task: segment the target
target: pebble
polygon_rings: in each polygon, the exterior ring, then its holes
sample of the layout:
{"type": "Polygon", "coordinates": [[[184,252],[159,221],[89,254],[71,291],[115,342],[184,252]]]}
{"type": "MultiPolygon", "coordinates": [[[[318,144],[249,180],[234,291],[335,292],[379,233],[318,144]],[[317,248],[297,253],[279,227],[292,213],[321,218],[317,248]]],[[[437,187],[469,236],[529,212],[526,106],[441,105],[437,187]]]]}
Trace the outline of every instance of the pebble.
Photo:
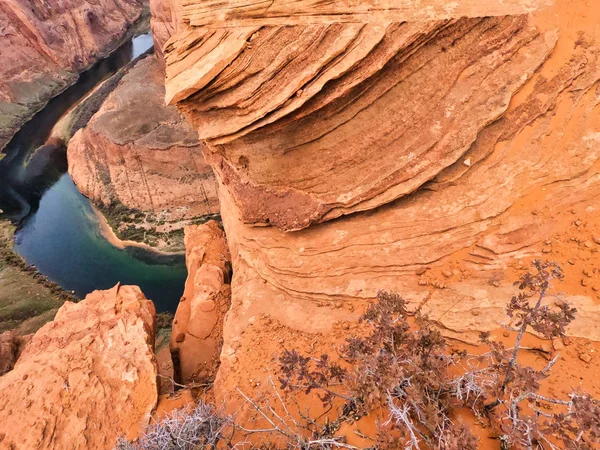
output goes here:
{"type": "Polygon", "coordinates": [[[545,342],[541,345],[541,350],[546,353],[550,353],[552,350],[552,349],[549,343],[545,342]]]}
{"type": "Polygon", "coordinates": [[[587,363],[591,362],[592,359],[590,355],[586,353],[580,353],[579,356],[580,360],[581,360],[587,363]]]}
{"type": "Polygon", "coordinates": [[[592,276],[590,272],[587,268],[584,268],[583,270],[583,274],[588,277],[591,277],[592,276]]]}
{"type": "Polygon", "coordinates": [[[419,267],[421,268],[417,269],[416,274],[419,275],[419,276],[424,274],[427,270],[427,268],[425,267],[419,267]]]}
{"type": "Polygon", "coordinates": [[[470,167],[471,165],[471,158],[468,158],[464,160],[463,163],[465,166],[470,167]]]}
{"type": "Polygon", "coordinates": [[[480,314],[481,313],[477,310],[471,310],[471,314],[474,316],[479,316],[480,314]]]}
{"type": "Polygon", "coordinates": [[[587,280],[583,279],[581,281],[581,285],[585,287],[587,286],[587,280]]]}
{"type": "Polygon", "coordinates": [[[583,224],[581,220],[576,220],[574,223],[575,226],[579,227],[583,224]]]}
{"type": "Polygon", "coordinates": [[[574,265],[576,261],[574,259],[570,259],[567,261],[569,263],[567,264],[574,265]]]}
{"type": "Polygon", "coordinates": [[[547,253],[551,253],[552,249],[551,247],[547,247],[547,246],[542,248],[542,253],[549,254],[547,253]]]}
{"type": "Polygon", "coordinates": [[[590,241],[586,241],[585,240],[584,245],[587,248],[591,248],[593,247],[593,243],[590,241]]]}
{"type": "Polygon", "coordinates": [[[562,341],[558,338],[553,340],[553,348],[557,351],[563,350],[565,347],[562,341]]]}
{"type": "Polygon", "coordinates": [[[596,244],[600,245],[600,236],[595,236],[594,235],[593,240],[596,244]]]}
{"type": "Polygon", "coordinates": [[[183,333],[179,333],[176,337],[176,342],[179,343],[183,342],[185,339],[185,334],[183,333]]]}
{"type": "Polygon", "coordinates": [[[421,278],[418,283],[421,286],[426,286],[428,284],[426,280],[421,278]]]}
{"type": "Polygon", "coordinates": [[[503,334],[503,336],[507,338],[510,337],[510,332],[508,331],[504,331],[503,334]]]}
{"type": "Polygon", "coordinates": [[[491,285],[495,287],[499,287],[500,285],[500,284],[497,280],[493,280],[491,283],[491,285]]]}
{"type": "Polygon", "coordinates": [[[453,277],[452,276],[452,272],[448,270],[444,270],[442,273],[443,276],[447,278],[453,277]]]}

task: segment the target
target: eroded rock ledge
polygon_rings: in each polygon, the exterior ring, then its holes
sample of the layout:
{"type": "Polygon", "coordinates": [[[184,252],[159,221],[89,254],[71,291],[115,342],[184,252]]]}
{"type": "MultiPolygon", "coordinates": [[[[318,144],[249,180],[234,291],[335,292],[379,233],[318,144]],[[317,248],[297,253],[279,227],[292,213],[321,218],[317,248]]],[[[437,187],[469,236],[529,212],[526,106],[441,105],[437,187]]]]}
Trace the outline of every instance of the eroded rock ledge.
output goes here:
{"type": "Polygon", "coordinates": [[[184,34],[180,41],[166,46],[167,76],[167,99],[178,103],[207,145],[207,158],[231,192],[246,224],[270,224],[286,231],[302,229],[314,223],[380,206],[409,194],[462,158],[482,130],[506,111],[512,96],[553,52],[557,37],[555,30],[540,31],[525,15],[455,21],[393,24],[342,24],[263,28],[257,31],[237,29],[218,39],[219,31],[193,39],[184,34]],[[197,61],[188,67],[187,60],[197,61]]]}
{"type": "Polygon", "coordinates": [[[113,449],[119,435],[134,437],[147,425],[157,401],[156,366],[153,355],[155,310],[151,301],[145,299],[139,288],[130,286],[117,286],[109,291],[96,291],[79,303],[66,303],[59,310],[54,320],[43,327],[36,333],[19,358],[13,369],[0,378],[0,449],[113,449]]]}
{"type": "Polygon", "coordinates": [[[303,25],[315,23],[322,23],[326,24],[337,23],[411,22],[469,17],[486,17],[525,14],[551,5],[553,0],[505,0],[493,2],[485,0],[463,0],[450,2],[446,0],[379,0],[375,2],[367,0],[338,0],[334,1],[296,0],[292,2],[288,0],[261,0],[257,1],[239,0],[224,2],[220,0],[181,0],[183,18],[194,26],[203,26],[211,28],[228,28],[261,25],[303,25]]]}

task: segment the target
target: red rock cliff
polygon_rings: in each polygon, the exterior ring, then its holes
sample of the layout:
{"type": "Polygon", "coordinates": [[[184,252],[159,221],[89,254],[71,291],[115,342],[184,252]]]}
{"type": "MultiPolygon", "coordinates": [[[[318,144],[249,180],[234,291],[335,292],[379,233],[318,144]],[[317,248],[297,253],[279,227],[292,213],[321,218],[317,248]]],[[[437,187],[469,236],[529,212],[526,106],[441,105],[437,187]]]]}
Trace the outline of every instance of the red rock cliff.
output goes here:
{"type": "Polygon", "coordinates": [[[144,10],[145,0],[102,0],[98,1],[78,0],[3,0],[0,4],[0,109],[0,150],[4,147],[16,131],[38,110],[50,99],[75,81],[79,73],[115,49],[120,43],[130,25],[138,19],[144,10]]]}
{"type": "Polygon", "coordinates": [[[600,8],[590,0],[543,2],[454,2],[456,9],[439,8],[445,3],[431,0],[397,11],[389,1],[385,9],[366,14],[348,7],[349,2],[323,2],[323,8],[289,9],[290,2],[275,2],[263,9],[247,1],[223,2],[187,0],[180,2],[182,27],[165,45],[167,101],[179,106],[206,145],[205,153],[219,180],[222,214],[233,260],[232,305],[225,322],[217,394],[226,398],[233,386],[266,386],[274,355],[283,348],[304,346],[331,353],[353,325],[359,312],[381,289],[399,292],[415,306],[420,305],[446,334],[473,343],[480,331],[497,330],[504,319],[504,305],[513,293],[512,282],[533,257],[558,260],[570,281],[558,286],[580,311],[568,334],[599,341],[599,273],[600,126],[599,103],[600,8]],[[424,17],[425,2],[432,14],[424,17]]]}
{"type": "MultiPolygon", "coordinates": [[[[175,107],[164,105],[164,76],[157,56],[149,56],[138,62],[120,82],[85,128],[77,132],[69,143],[68,152],[69,172],[80,191],[95,203],[107,208],[118,204],[157,217],[147,226],[160,233],[180,229],[194,220],[219,213],[217,186],[210,166],[206,163],[196,134],[175,107]]],[[[170,244],[176,248],[180,244],[170,244]]],[[[128,218],[121,218],[122,223],[128,218]]]]}

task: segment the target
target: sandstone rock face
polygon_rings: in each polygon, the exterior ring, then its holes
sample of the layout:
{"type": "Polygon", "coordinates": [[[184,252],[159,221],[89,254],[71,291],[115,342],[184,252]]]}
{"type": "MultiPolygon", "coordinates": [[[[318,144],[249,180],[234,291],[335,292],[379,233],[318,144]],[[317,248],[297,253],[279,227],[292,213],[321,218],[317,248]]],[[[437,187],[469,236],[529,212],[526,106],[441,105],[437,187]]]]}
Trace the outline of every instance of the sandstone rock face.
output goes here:
{"type": "Polygon", "coordinates": [[[223,319],[229,307],[231,292],[230,282],[231,260],[224,234],[215,221],[211,221],[199,226],[190,226],[185,229],[186,259],[188,274],[184,294],[178,307],[173,324],[170,347],[174,362],[178,362],[177,378],[183,383],[194,381],[205,381],[214,376],[218,365],[222,337],[223,319]]]}
{"type": "MultiPolygon", "coordinates": [[[[436,16],[432,20],[397,23],[397,19],[343,24],[280,16],[276,24],[256,19],[244,1],[229,3],[183,0],[184,28],[166,43],[167,101],[178,104],[207,146],[205,152],[219,179],[222,215],[233,262],[232,305],[224,326],[224,343],[216,388],[222,399],[233,386],[267,386],[275,368],[273,357],[284,348],[334,352],[365,307],[381,289],[398,292],[436,321],[445,335],[474,343],[480,331],[494,331],[507,321],[503,308],[515,291],[512,284],[535,257],[558,261],[566,272],[566,281],[555,285],[579,309],[578,318],[567,333],[598,341],[600,274],[599,256],[600,105],[600,9],[594,2],[557,0],[553,6],[523,16],[495,1],[493,17],[467,18],[436,16]]],[[[335,8],[348,2],[323,2],[324,8],[335,8]]],[[[275,2],[278,8],[286,8],[286,2],[275,2]]]]}
{"type": "MultiPolygon", "coordinates": [[[[201,55],[198,64],[214,77],[202,79],[211,85],[179,104],[208,146],[208,159],[232,193],[246,223],[271,224],[287,231],[305,228],[313,223],[380,206],[411,193],[455,162],[471,147],[481,130],[504,113],[512,96],[552,52],[557,38],[555,30],[542,32],[523,16],[440,22],[390,24],[343,24],[264,28],[251,34],[251,44],[245,45],[249,32],[235,39],[243,50],[215,76],[210,70],[215,51],[205,50],[212,38],[189,56],[201,55]]],[[[192,95],[188,85],[178,83],[178,78],[187,76],[188,69],[173,78],[177,66],[167,54],[167,92],[182,86],[172,99],[192,95]]],[[[203,87],[194,81],[193,88],[203,87]]]]}
{"type": "Polygon", "coordinates": [[[79,73],[101,58],[107,55],[118,46],[129,26],[139,18],[145,7],[145,0],[103,0],[97,1],[53,0],[49,1],[5,0],[0,3],[0,59],[2,63],[0,70],[0,150],[4,147],[16,131],[38,110],[50,99],[75,81],[79,73]]]}
{"type": "Polygon", "coordinates": [[[7,331],[0,334],[0,376],[4,374],[13,369],[15,363],[17,358],[18,346],[17,338],[12,331],[7,331]]]}
{"type": "Polygon", "coordinates": [[[165,107],[163,103],[164,93],[163,73],[157,57],[151,55],[135,65],[110,95],[85,128],[76,133],[68,147],[69,172],[80,191],[94,202],[107,208],[117,204],[157,215],[169,230],[180,228],[193,219],[219,212],[216,183],[211,168],[205,161],[195,133],[175,107],[165,107]]]}
{"type": "Polygon", "coordinates": [[[134,436],[146,426],[157,401],[156,366],[153,355],[155,310],[151,301],[145,299],[138,287],[117,286],[111,290],[95,292],[79,303],[66,303],[58,312],[55,319],[40,329],[30,342],[12,370],[0,378],[0,449],[113,449],[118,435],[134,436]]]}
{"type": "Polygon", "coordinates": [[[160,63],[164,63],[163,47],[168,40],[175,31],[175,26],[176,22],[173,14],[171,2],[160,0],[150,0],[151,22],[151,26],[152,34],[155,46],[155,53],[159,58],[160,63]]]}
{"type": "Polygon", "coordinates": [[[325,23],[357,23],[420,21],[472,17],[498,16],[522,14],[537,10],[552,4],[552,0],[503,0],[499,2],[492,2],[477,0],[463,0],[452,2],[444,0],[379,0],[375,2],[367,0],[338,0],[334,2],[309,0],[271,0],[267,1],[231,0],[227,2],[220,0],[183,0],[183,14],[192,26],[204,26],[212,28],[227,28],[254,25],[279,25],[325,23]]]}

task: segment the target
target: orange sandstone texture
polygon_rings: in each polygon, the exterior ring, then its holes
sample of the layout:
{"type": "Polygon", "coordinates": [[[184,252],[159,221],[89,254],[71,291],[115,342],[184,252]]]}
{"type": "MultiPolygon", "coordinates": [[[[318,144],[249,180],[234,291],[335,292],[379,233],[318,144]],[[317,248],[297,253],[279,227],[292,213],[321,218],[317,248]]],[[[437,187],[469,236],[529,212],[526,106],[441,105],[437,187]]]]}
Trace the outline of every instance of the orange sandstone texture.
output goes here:
{"type": "Polygon", "coordinates": [[[214,378],[218,365],[222,341],[223,319],[230,305],[231,287],[230,288],[231,266],[229,251],[223,232],[215,221],[210,221],[203,225],[186,227],[185,232],[186,260],[188,275],[183,296],[176,311],[172,329],[170,347],[176,370],[175,376],[180,383],[204,382],[214,378]]]}
{"type": "MultiPolygon", "coordinates": [[[[183,15],[184,28],[165,44],[167,102],[177,103],[206,145],[205,153],[219,180],[222,216],[233,259],[232,305],[224,323],[224,343],[215,391],[218,399],[230,399],[236,385],[251,393],[269,388],[269,378],[276,377],[276,356],[284,347],[331,355],[354,328],[357,317],[380,289],[398,292],[430,315],[446,336],[474,344],[480,331],[494,330],[508,322],[503,308],[515,291],[513,283],[532,257],[558,260],[567,273],[567,280],[555,286],[579,311],[568,335],[600,342],[600,258],[600,201],[600,6],[591,0],[558,0],[551,6],[528,15],[514,15],[510,8],[485,18],[438,17],[426,22],[308,23],[290,17],[288,26],[258,26],[253,22],[226,29],[218,28],[231,9],[214,16],[215,29],[196,27],[192,14],[183,15]]],[[[184,0],[184,11],[200,10],[210,3],[184,0]]]]}
{"type": "Polygon", "coordinates": [[[216,183],[211,168],[204,160],[196,134],[175,108],[163,105],[164,91],[163,73],[157,56],[149,56],[137,63],[123,79],[83,130],[78,131],[69,143],[68,152],[69,172],[80,191],[95,203],[107,207],[117,204],[157,215],[170,228],[163,231],[181,228],[192,219],[219,213],[216,183]]]}
{"type": "Polygon", "coordinates": [[[265,0],[261,1],[239,0],[230,0],[226,2],[219,0],[181,0],[184,18],[194,26],[204,26],[212,28],[227,28],[254,25],[282,25],[322,23],[328,24],[333,23],[410,22],[468,17],[501,16],[523,14],[552,5],[552,0],[505,0],[494,2],[483,0],[461,0],[457,1],[437,0],[379,0],[375,2],[371,0],[336,0],[335,2],[314,0],[265,0]]]}
{"type": "Polygon", "coordinates": [[[146,4],[145,0],[52,0],[48,1],[4,0],[0,3],[0,108],[0,150],[6,145],[14,133],[38,110],[51,98],[63,90],[77,79],[78,74],[115,49],[125,35],[129,26],[141,16],[146,4]]]}
{"type": "Polygon", "coordinates": [[[26,347],[12,370],[0,377],[0,449],[113,449],[119,434],[134,437],[148,424],[151,413],[157,403],[156,366],[153,353],[155,309],[151,301],[147,300],[137,287],[116,285],[112,290],[92,292],[80,303],[65,303],[59,310],[54,320],[40,329],[26,347]]]}

